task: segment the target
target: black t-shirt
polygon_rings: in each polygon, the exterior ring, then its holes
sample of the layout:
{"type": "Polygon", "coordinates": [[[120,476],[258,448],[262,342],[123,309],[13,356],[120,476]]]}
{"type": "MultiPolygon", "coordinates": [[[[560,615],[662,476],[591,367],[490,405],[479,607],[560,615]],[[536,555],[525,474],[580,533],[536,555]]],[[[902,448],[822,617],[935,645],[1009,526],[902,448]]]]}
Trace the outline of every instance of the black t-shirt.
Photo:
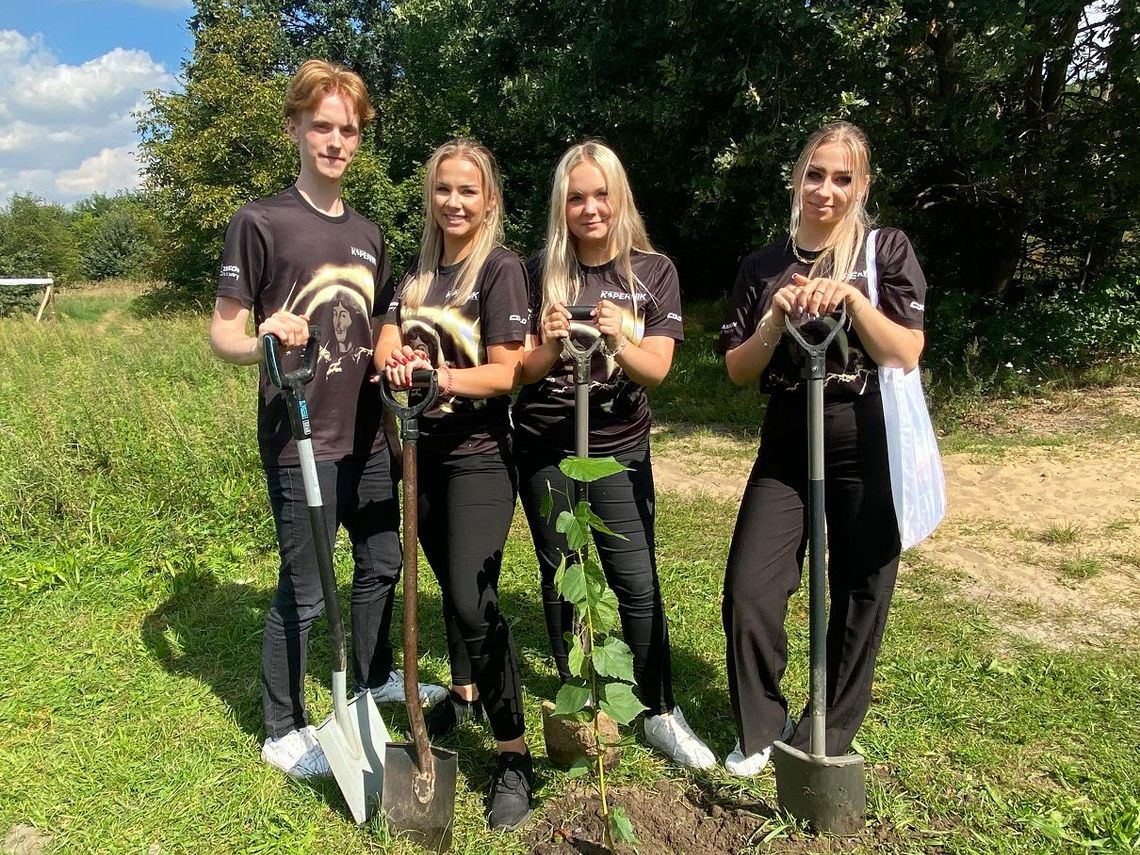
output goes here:
{"type": "MultiPolygon", "coordinates": [[[[811,266],[796,259],[787,240],[748,255],[741,265],[733,292],[729,312],[722,327],[716,350],[722,354],[741,345],[752,336],[770,305],[775,292],[791,282],[793,274],[807,275],[811,266]]],[[[901,230],[886,228],[877,231],[875,247],[880,309],[886,317],[906,328],[921,330],[923,325],[926,280],[909,240],[901,230]]],[[[832,347],[828,352],[825,394],[830,398],[850,398],[869,393],[878,393],[878,366],[864,349],[852,324],[849,320],[846,327],[849,349],[848,364],[840,364],[832,347]]],[[[758,382],[763,393],[805,392],[807,382],[804,377],[805,353],[789,334],[784,334],[758,382]]],[[[867,295],[865,249],[861,249],[849,281],[867,295]]],[[[806,258],[813,261],[816,254],[799,251],[806,258]]]]}
{"type": "MultiPolygon", "coordinates": [[[[622,307],[626,339],[638,345],[646,336],[663,336],[682,342],[683,330],[678,277],[673,263],[661,254],[634,252],[630,259],[635,281],[636,313],[630,291],[614,261],[596,267],[580,266],[580,291],[575,303],[592,306],[605,298],[622,307]]],[[[652,419],[644,388],[630,379],[613,358],[607,357],[598,348],[592,356],[589,395],[589,439],[591,456],[606,456],[634,448],[648,436],[652,419]]],[[[573,361],[562,354],[544,379],[523,387],[513,409],[516,439],[520,447],[549,449],[572,455],[575,451],[573,361]]],[[[528,262],[531,334],[539,337],[541,321],[543,257],[539,254],[528,262]]],[[[589,329],[574,334],[580,336],[589,329]]]]}
{"type": "MultiPolygon", "coordinates": [[[[487,346],[525,340],[527,332],[527,298],[525,270],[519,257],[503,247],[495,247],[484,262],[470,296],[462,306],[446,305],[447,296],[456,286],[462,263],[438,268],[422,304],[414,310],[405,306],[399,297],[411,278],[406,275],[384,318],[384,324],[399,324],[403,344],[425,351],[434,367],[467,368],[487,364],[487,346]]],[[[436,404],[421,416],[421,448],[435,453],[459,456],[492,452],[509,438],[509,394],[481,399],[441,395],[436,404]]],[[[409,270],[415,271],[418,263],[414,258],[409,270]]]]}
{"type": "MultiPolygon", "coordinates": [[[[310,410],[314,456],[321,460],[337,460],[384,449],[379,393],[367,379],[371,372],[375,314],[388,306],[393,288],[384,239],[378,226],[346,206],[342,215],[333,218],[314,209],[293,186],[278,195],[251,202],[238,210],[227,227],[216,296],[233,298],[252,310],[257,326],[279,309],[305,315],[321,330],[318,370],[304,391],[310,410]]],[[[258,411],[258,439],[263,466],[298,464],[297,446],[291,435],[284,395],[270,383],[264,364],[260,368],[258,411]]],[[[283,354],[284,371],[299,365],[301,348],[283,354]]]]}

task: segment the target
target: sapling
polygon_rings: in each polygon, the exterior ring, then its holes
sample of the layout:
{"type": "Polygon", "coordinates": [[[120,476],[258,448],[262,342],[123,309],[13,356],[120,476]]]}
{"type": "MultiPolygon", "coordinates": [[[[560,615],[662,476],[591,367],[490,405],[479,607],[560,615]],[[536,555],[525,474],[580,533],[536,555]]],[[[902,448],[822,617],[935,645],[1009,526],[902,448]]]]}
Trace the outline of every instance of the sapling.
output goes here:
{"type": "MultiPolygon", "coordinates": [[[[588,549],[593,530],[622,539],[628,539],[610,530],[590,508],[587,484],[627,469],[612,457],[594,458],[571,456],[559,463],[562,473],[581,487],[580,496],[575,489],[562,493],[570,510],[560,511],[555,528],[567,538],[567,546],[556,572],[555,583],[560,595],[573,606],[577,631],[571,634],[568,658],[572,678],[561,687],[556,698],[554,715],[592,723],[594,761],[582,757],[569,769],[572,778],[587,773],[592,765],[601,806],[605,844],[612,852],[616,842],[638,843],[632,824],[621,808],[608,803],[605,775],[605,751],[614,746],[603,741],[598,715],[603,712],[619,724],[627,725],[646,708],[633,693],[634,676],[632,651],[623,641],[610,633],[617,626],[618,600],[608,586],[601,565],[588,549]]],[[[554,488],[550,484],[540,510],[548,520],[554,508],[554,488]]]]}

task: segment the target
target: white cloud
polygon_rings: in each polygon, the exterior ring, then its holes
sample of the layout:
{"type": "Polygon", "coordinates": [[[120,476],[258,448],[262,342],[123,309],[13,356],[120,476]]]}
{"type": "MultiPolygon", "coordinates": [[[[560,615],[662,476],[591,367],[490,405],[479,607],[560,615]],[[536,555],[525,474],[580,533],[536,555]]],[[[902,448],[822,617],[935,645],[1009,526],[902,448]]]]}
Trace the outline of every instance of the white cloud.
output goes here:
{"type": "MultiPolygon", "coordinates": [[[[0,201],[14,192],[31,192],[57,202],[68,203],[95,192],[110,193],[138,187],[138,167],[135,159],[136,123],[133,113],[145,105],[144,94],[149,89],[170,89],[178,82],[144,51],[118,48],[80,65],[58,63],[39,35],[28,36],[14,30],[0,30],[0,201]]],[[[153,5],[173,5],[169,0],[148,0],[153,5]]]]}
{"type": "Polygon", "coordinates": [[[139,185],[137,154],[134,144],[120,147],[103,149],[96,155],[84,159],[78,168],[63,170],[55,176],[55,186],[64,193],[86,196],[96,192],[106,192],[105,188],[112,187],[119,189],[136,189],[139,185]]]}

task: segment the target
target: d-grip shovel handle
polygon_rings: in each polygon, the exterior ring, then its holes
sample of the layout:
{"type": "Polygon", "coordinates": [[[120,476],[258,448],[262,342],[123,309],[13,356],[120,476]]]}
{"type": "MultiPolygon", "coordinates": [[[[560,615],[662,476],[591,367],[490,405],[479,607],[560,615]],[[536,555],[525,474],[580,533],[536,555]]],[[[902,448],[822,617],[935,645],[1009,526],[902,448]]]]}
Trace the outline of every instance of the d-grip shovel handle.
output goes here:
{"type": "Polygon", "coordinates": [[[793,338],[806,352],[810,358],[812,379],[826,379],[825,356],[830,345],[838,336],[843,335],[843,346],[846,351],[846,340],[843,328],[847,317],[846,304],[841,302],[838,312],[825,316],[804,321],[797,324],[790,322],[786,323],[786,328],[793,338]]]}
{"type": "Polygon", "coordinates": [[[264,349],[267,373],[272,384],[284,392],[293,438],[299,442],[312,436],[307,405],[301,390],[314,377],[319,351],[318,347],[320,328],[316,325],[309,325],[309,337],[305,347],[300,367],[292,372],[283,373],[280,360],[280,345],[275,335],[267,334],[262,337],[264,349]]]}
{"type": "MultiPolygon", "coordinates": [[[[584,386],[589,384],[591,359],[595,351],[601,346],[602,337],[599,333],[584,347],[576,343],[572,334],[563,339],[563,351],[570,356],[574,364],[574,382],[576,386],[584,386]]],[[[589,305],[571,305],[566,307],[572,322],[590,322],[594,320],[593,313],[596,307],[589,305]]]]}
{"type": "Polygon", "coordinates": [[[591,305],[568,305],[566,308],[570,314],[570,320],[576,322],[588,322],[593,320],[592,313],[596,307],[591,305]]]}
{"type": "Polygon", "coordinates": [[[418,417],[435,403],[438,396],[438,385],[437,374],[434,369],[416,369],[411,373],[412,388],[423,389],[425,393],[420,400],[405,406],[396,399],[386,377],[381,376],[380,393],[384,405],[396,415],[401,425],[400,438],[405,441],[414,441],[419,439],[418,417]]]}
{"type": "Polygon", "coordinates": [[[309,338],[308,338],[300,367],[292,372],[283,373],[281,368],[279,350],[280,345],[276,336],[268,333],[262,337],[268,374],[271,383],[278,389],[292,388],[297,389],[307,384],[315,374],[318,352],[320,329],[319,325],[309,324],[309,338]]]}

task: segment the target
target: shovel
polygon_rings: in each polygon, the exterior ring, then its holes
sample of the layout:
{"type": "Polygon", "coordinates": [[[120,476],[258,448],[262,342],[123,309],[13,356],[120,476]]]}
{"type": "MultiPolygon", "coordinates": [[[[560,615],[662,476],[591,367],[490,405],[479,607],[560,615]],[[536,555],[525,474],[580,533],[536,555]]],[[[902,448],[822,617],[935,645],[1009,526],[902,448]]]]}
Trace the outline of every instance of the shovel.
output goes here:
{"type": "Polygon", "coordinates": [[[323,504],[312,446],[309,412],[302,387],[314,377],[318,352],[319,328],[311,324],[301,368],[289,373],[282,373],[276,338],[272,335],[263,336],[267,370],[271,383],[284,393],[293,436],[297,444],[326,614],[332,645],[333,672],[332,677],[333,712],[317,729],[317,738],[356,824],[363,824],[375,810],[383,781],[383,748],[390,735],[367,688],[349,701],[346,677],[346,641],[332,561],[332,547],[328,538],[323,504]]]}
{"type": "Polygon", "coordinates": [[[444,853],[451,848],[457,773],[457,753],[430,745],[418,691],[418,497],[417,468],[418,416],[435,402],[438,392],[436,372],[422,369],[413,372],[412,386],[426,391],[416,403],[403,406],[396,400],[385,378],[381,381],[380,391],[384,404],[399,418],[402,444],[403,505],[404,627],[404,681],[407,711],[414,743],[387,742],[385,752],[381,809],[390,830],[405,835],[426,849],[444,853]]]}
{"type": "Polygon", "coordinates": [[[844,305],[839,315],[810,320],[798,327],[789,322],[787,329],[810,358],[805,372],[809,379],[808,411],[809,525],[810,705],[810,731],[809,754],[778,741],[774,743],[774,760],[778,802],[783,809],[821,833],[853,834],[863,830],[866,796],[863,757],[854,753],[834,758],[826,755],[826,596],[823,413],[823,388],[826,378],[825,358],[829,345],[839,337],[836,343],[846,357],[847,343],[843,328],[847,313],[844,305]]]}

